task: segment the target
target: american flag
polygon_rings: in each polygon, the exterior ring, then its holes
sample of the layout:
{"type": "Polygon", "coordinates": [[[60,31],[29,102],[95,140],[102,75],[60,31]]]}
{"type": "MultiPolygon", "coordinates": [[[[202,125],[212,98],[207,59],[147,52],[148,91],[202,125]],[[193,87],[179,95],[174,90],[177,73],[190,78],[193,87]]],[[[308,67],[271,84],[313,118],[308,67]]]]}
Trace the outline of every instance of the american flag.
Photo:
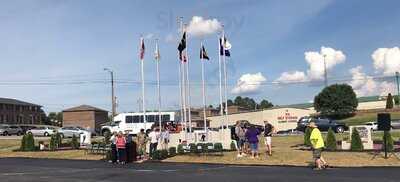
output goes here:
{"type": "Polygon", "coordinates": [[[145,51],[144,38],[141,38],[140,41],[140,48],[139,52],[140,50],[139,56],[140,60],[143,60],[144,58],[145,51]]]}

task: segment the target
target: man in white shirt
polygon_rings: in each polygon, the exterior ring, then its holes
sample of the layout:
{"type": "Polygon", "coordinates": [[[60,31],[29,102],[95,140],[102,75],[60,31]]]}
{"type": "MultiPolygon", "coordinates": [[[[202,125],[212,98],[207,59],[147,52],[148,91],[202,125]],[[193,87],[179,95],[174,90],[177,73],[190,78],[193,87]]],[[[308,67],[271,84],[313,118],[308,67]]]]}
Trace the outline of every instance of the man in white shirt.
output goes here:
{"type": "Polygon", "coordinates": [[[165,150],[168,150],[168,145],[170,138],[169,132],[168,129],[163,128],[161,133],[160,140],[161,144],[161,148],[165,150]]]}
{"type": "Polygon", "coordinates": [[[154,152],[157,150],[158,141],[160,137],[160,135],[156,128],[152,128],[154,129],[149,133],[150,145],[150,149],[149,154],[150,152],[150,157],[152,157],[154,152]]]}

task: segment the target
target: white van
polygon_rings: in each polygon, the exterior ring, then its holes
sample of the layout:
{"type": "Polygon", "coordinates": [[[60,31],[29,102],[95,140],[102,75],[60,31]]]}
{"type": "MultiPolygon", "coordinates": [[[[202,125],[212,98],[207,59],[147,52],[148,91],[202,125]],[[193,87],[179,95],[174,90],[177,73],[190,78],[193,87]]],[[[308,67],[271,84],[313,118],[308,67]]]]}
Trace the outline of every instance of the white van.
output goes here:
{"type": "MultiPolygon", "coordinates": [[[[144,130],[151,129],[152,124],[158,124],[159,120],[159,117],[158,112],[146,112],[146,123],[144,123],[143,113],[121,113],[114,117],[114,124],[112,125],[101,126],[101,132],[103,136],[105,136],[109,133],[118,132],[122,131],[123,133],[128,132],[135,135],[135,134],[139,133],[141,129],[146,129],[144,130]]],[[[174,122],[175,120],[175,112],[161,112],[161,116],[162,120],[163,123],[168,122],[174,122]]]]}

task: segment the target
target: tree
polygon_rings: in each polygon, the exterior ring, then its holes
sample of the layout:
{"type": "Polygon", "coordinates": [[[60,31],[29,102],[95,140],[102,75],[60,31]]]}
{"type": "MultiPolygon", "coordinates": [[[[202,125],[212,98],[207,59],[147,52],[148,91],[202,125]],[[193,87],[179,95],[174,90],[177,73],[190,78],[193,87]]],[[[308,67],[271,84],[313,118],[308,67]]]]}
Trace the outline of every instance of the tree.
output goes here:
{"type": "Polygon", "coordinates": [[[260,107],[258,108],[263,109],[274,107],[273,106],[273,104],[268,101],[263,99],[260,103],[260,107]]]}
{"type": "Polygon", "coordinates": [[[312,129],[308,127],[306,127],[304,135],[304,145],[309,146],[311,146],[311,143],[310,138],[312,129]]]}
{"type": "Polygon", "coordinates": [[[227,105],[229,106],[233,106],[234,104],[234,102],[230,99],[227,100],[227,105]]]}
{"type": "Polygon", "coordinates": [[[387,97],[386,105],[386,109],[393,109],[393,104],[394,106],[393,100],[393,98],[390,92],[387,97]]]}
{"type": "Polygon", "coordinates": [[[351,144],[350,149],[353,151],[362,151],[363,149],[363,144],[360,137],[359,133],[356,129],[355,127],[352,132],[351,139],[351,144]]]}
{"type": "Polygon", "coordinates": [[[358,105],[358,101],[355,93],[352,87],[346,84],[334,84],[323,89],[314,99],[314,108],[323,115],[327,116],[328,115],[345,116],[350,114],[354,112],[358,105]]]}
{"type": "Polygon", "coordinates": [[[72,148],[75,149],[79,149],[80,143],[79,145],[78,137],[74,135],[72,136],[71,143],[70,143],[72,148]]]}
{"type": "Polygon", "coordinates": [[[326,148],[331,151],[333,151],[337,149],[337,144],[335,134],[333,130],[331,129],[333,128],[329,128],[326,141],[326,148]]]}
{"type": "Polygon", "coordinates": [[[57,123],[58,121],[57,125],[59,126],[62,126],[63,120],[63,116],[62,112],[58,112],[57,115],[57,123]]]}
{"type": "Polygon", "coordinates": [[[398,105],[396,106],[400,105],[400,100],[399,95],[395,95],[397,96],[394,96],[394,101],[395,105],[398,105]]]}
{"type": "MultiPolygon", "coordinates": [[[[393,151],[394,147],[394,142],[392,137],[390,131],[386,131],[388,132],[384,132],[383,139],[384,142],[386,138],[386,147],[387,151],[393,151]]],[[[382,146],[383,150],[385,148],[383,148],[385,144],[383,144],[382,146]]]]}

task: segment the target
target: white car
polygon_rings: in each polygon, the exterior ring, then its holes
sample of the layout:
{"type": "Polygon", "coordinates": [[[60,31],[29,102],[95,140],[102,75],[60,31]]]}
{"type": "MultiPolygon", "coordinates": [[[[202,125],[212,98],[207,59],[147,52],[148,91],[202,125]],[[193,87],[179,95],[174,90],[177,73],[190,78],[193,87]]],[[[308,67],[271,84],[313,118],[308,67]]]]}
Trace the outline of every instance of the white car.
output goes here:
{"type": "Polygon", "coordinates": [[[87,131],[87,130],[84,129],[80,127],[75,127],[72,126],[68,127],[63,127],[59,129],[58,130],[58,131],[60,134],[62,138],[67,137],[73,137],[74,134],[77,137],[81,136],[79,135],[81,134],[87,131]]]}
{"type": "Polygon", "coordinates": [[[55,133],[56,129],[55,127],[44,126],[40,126],[40,127],[33,128],[28,130],[26,133],[30,133],[35,136],[49,136],[55,133]]]}
{"type": "Polygon", "coordinates": [[[376,122],[368,122],[364,124],[366,125],[372,129],[374,131],[378,130],[378,123],[376,122]]]}

